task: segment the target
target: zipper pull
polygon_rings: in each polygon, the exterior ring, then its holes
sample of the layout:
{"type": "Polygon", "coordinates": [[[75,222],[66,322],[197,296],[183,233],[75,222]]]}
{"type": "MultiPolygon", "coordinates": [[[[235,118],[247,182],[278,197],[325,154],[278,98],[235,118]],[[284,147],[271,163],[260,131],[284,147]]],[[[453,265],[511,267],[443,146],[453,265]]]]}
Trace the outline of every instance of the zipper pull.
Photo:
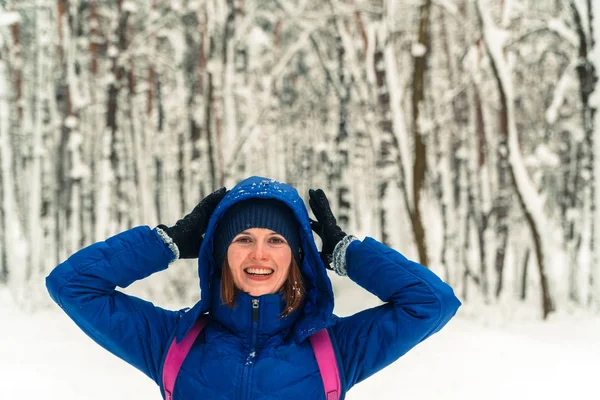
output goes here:
{"type": "Polygon", "coordinates": [[[253,322],[258,322],[259,318],[259,299],[252,299],[252,318],[253,322]]]}

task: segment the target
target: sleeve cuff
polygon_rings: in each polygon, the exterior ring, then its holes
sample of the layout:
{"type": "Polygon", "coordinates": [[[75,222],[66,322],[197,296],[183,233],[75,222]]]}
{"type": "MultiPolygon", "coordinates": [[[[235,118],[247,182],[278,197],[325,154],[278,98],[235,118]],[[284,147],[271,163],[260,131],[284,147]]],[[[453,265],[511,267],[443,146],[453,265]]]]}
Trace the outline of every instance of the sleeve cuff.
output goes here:
{"type": "Polygon", "coordinates": [[[177,246],[172,239],[165,231],[158,227],[156,229],[157,233],[161,239],[165,244],[170,249],[174,256],[174,257],[169,263],[169,264],[173,262],[178,259],[179,259],[180,255],[180,252],[177,246]]]}
{"type": "Polygon", "coordinates": [[[347,276],[346,251],[349,245],[353,242],[359,240],[359,239],[351,235],[347,235],[335,246],[333,254],[333,264],[332,268],[338,275],[343,276],[347,276]]]}

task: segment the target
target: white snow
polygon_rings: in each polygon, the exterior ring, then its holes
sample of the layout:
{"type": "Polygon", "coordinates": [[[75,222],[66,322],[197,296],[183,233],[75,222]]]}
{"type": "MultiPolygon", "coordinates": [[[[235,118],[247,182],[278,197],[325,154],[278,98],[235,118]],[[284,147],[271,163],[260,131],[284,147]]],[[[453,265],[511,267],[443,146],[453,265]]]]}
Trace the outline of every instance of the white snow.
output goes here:
{"type": "Polygon", "coordinates": [[[572,46],[577,47],[579,46],[579,40],[577,34],[573,30],[566,26],[565,22],[558,19],[551,19],[548,23],[548,28],[552,31],[556,33],[564,39],[568,41],[572,46]]]}
{"type": "MultiPolygon", "coordinates": [[[[489,309],[468,310],[463,308],[460,315],[449,323],[447,327],[418,346],[392,365],[354,387],[347,396],[348,400],[368,399],[469,400],[495,400],[595,398],[598,361],[600,357],[600,317],[564,316],[543,322],[535,318],[506,318],[499,310],[489,309]],[[486,315],[485,320],[469,318],[471,314],[486,315]]],[[[0,375],[3,379],[2,399],[100,400],[161,399],[158,387],[147,377],[95,344],[57,307],[30,315],[18,310],[13,306],[8,291],[0,291],[0,316],[4,329],[0,329],[0,375]]],[[[335,309],[338,313],[366,307],[365,296],[346,289],[338,298],[346,310],[335,309]]]]}
{"type": "Polygon", "coordinates": [[[253,26],[248,34],[249,41],[249,45],[252,49],[251,54],[259,56],[262,50],[266,47],[271,45],[271,41],[268,35],[261,28],[257,26],[253,26]]]}
{"type": "Polygon", "coordinates": [[[558,156],[550,149],[545,144],[541,144],[535,149],[535,154],[541,165],[547,167],[558,167],[560,164],[560,160],[558,156]]]}
{"type": "Polygon", "coordinates": [[[514,1],[512,0],[508,0],[504,2],[503,13],[501,25],[504,28],[508,27],[510,23],[512,12],[513,5],[514,1]]]}
{"type": "Polygon", "coordinates": [[[72,129],[76,128],[77,126],[79,121],[78,118],[72,115],[69,116],[64,119],[64,124],[67,128],[72,129]]]}
{"type": "Polygon", "coordinates": [[[125,1],[122,6],[122,9],[131,13],[133,13],[137,12],[137,6],[135,2],[133,1],[125,1]]]}
{"type": "Polygon", "coordinates": [[[444,11],[454,17],[458,15],[460,10],[459,9],[458,5],[454,1],[450,0],[437,0],[436,5],[444,9],[444,11]]]}
{"type": "Polygon", "coordinates": [[[577,64],[576,60],[570,64],[568,68],[567,67],[561,78],[556,85],[555,90],[553,96],[553,100],[551,104],[546,111],[546,121],[550,124],[554,124],[557,119],[559,110],[565,101],[566,93],[569,89],[572,89],[575,84],[572,74],[577,64]]]}
{"type": "Polygon", "coordinates": [[[117,57],[119,54],[119,49],[114,45],[110,45],[108,48],[107,55],[112,58],[117,57]]]}
{"type": "Polygon", "coordinates": [[[427,51],[427,48],[421,43],[413,43],[411,53],[414,57],[421,57],[425,55],[427,51]]]}
{"type": "Polygon", "coordinates": [[[21,20],[20,14],[17,12],[0,12],[0,26],[9,26],[20,22],[21,20]]]}
{"type": "Polygon", "coordinates": [[[179,11],[182,9],[182,5],[181,0],[171,0],[170,4],[171,8],[175,11],[179,11]]]}

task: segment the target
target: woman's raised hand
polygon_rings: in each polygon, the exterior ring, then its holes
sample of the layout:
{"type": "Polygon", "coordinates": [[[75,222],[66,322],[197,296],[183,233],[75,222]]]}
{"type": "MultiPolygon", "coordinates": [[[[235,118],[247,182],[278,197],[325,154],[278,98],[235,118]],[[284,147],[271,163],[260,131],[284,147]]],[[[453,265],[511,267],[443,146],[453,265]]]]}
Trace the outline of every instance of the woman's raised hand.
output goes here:
{"type": "Polygon", "coordinates": [[[346,235],[338,225],[336,219],[331,210],[328,199],[322,189],[313,190],[309,188],[309,206],[318,221],[310,220],[311,228],[321,238],[322,242],[321,258],[324,262],[327,268],[331,268],[329,264],[333,261],[333,252],[336,246],[346,235]]]}
{"type": "Polygon", "coordinates": [[[210,218],[219,203],[227,193],[226,188],[223,187],[204,198],[188,215],[177,221],[175,225],[171,227],[167,227],[164,225],[158,225],[173,241],[178,247],[180,254],[180,258],[197,258],[203,240],[203,236],[206,231],[210,218]]]}

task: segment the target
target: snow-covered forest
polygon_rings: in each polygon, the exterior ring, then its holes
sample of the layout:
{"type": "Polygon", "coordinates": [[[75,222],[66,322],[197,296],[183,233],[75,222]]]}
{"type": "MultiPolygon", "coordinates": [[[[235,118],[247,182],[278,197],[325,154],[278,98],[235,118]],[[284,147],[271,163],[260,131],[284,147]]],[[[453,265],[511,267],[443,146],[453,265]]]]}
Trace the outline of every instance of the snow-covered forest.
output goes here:
{"type": "MultiPolygon", "coordinates": [[[[309,188],[322,187],[328,194],[342,228],[359,236],[373,236],[432,269],[453,286],[464,303],[513,307],[524,302],[537,309],[541,320],[556,311],[600,310],[600,162],[600,83],[600,2],[589,0],[293,0],[0,0],[0,282],[22,308],[33,309],[50,303],[43,278],[57,264],[82,247],[137,225],[171,224],[191,210],[201,198],[220,186],[230,187],[245,176],[260,175],[291,183],[306,197],[309,188]]],[[[194,269],[162,272],[162,279],[136,288],[156,301],[185,301],[198,296],[194,269]]]]}

